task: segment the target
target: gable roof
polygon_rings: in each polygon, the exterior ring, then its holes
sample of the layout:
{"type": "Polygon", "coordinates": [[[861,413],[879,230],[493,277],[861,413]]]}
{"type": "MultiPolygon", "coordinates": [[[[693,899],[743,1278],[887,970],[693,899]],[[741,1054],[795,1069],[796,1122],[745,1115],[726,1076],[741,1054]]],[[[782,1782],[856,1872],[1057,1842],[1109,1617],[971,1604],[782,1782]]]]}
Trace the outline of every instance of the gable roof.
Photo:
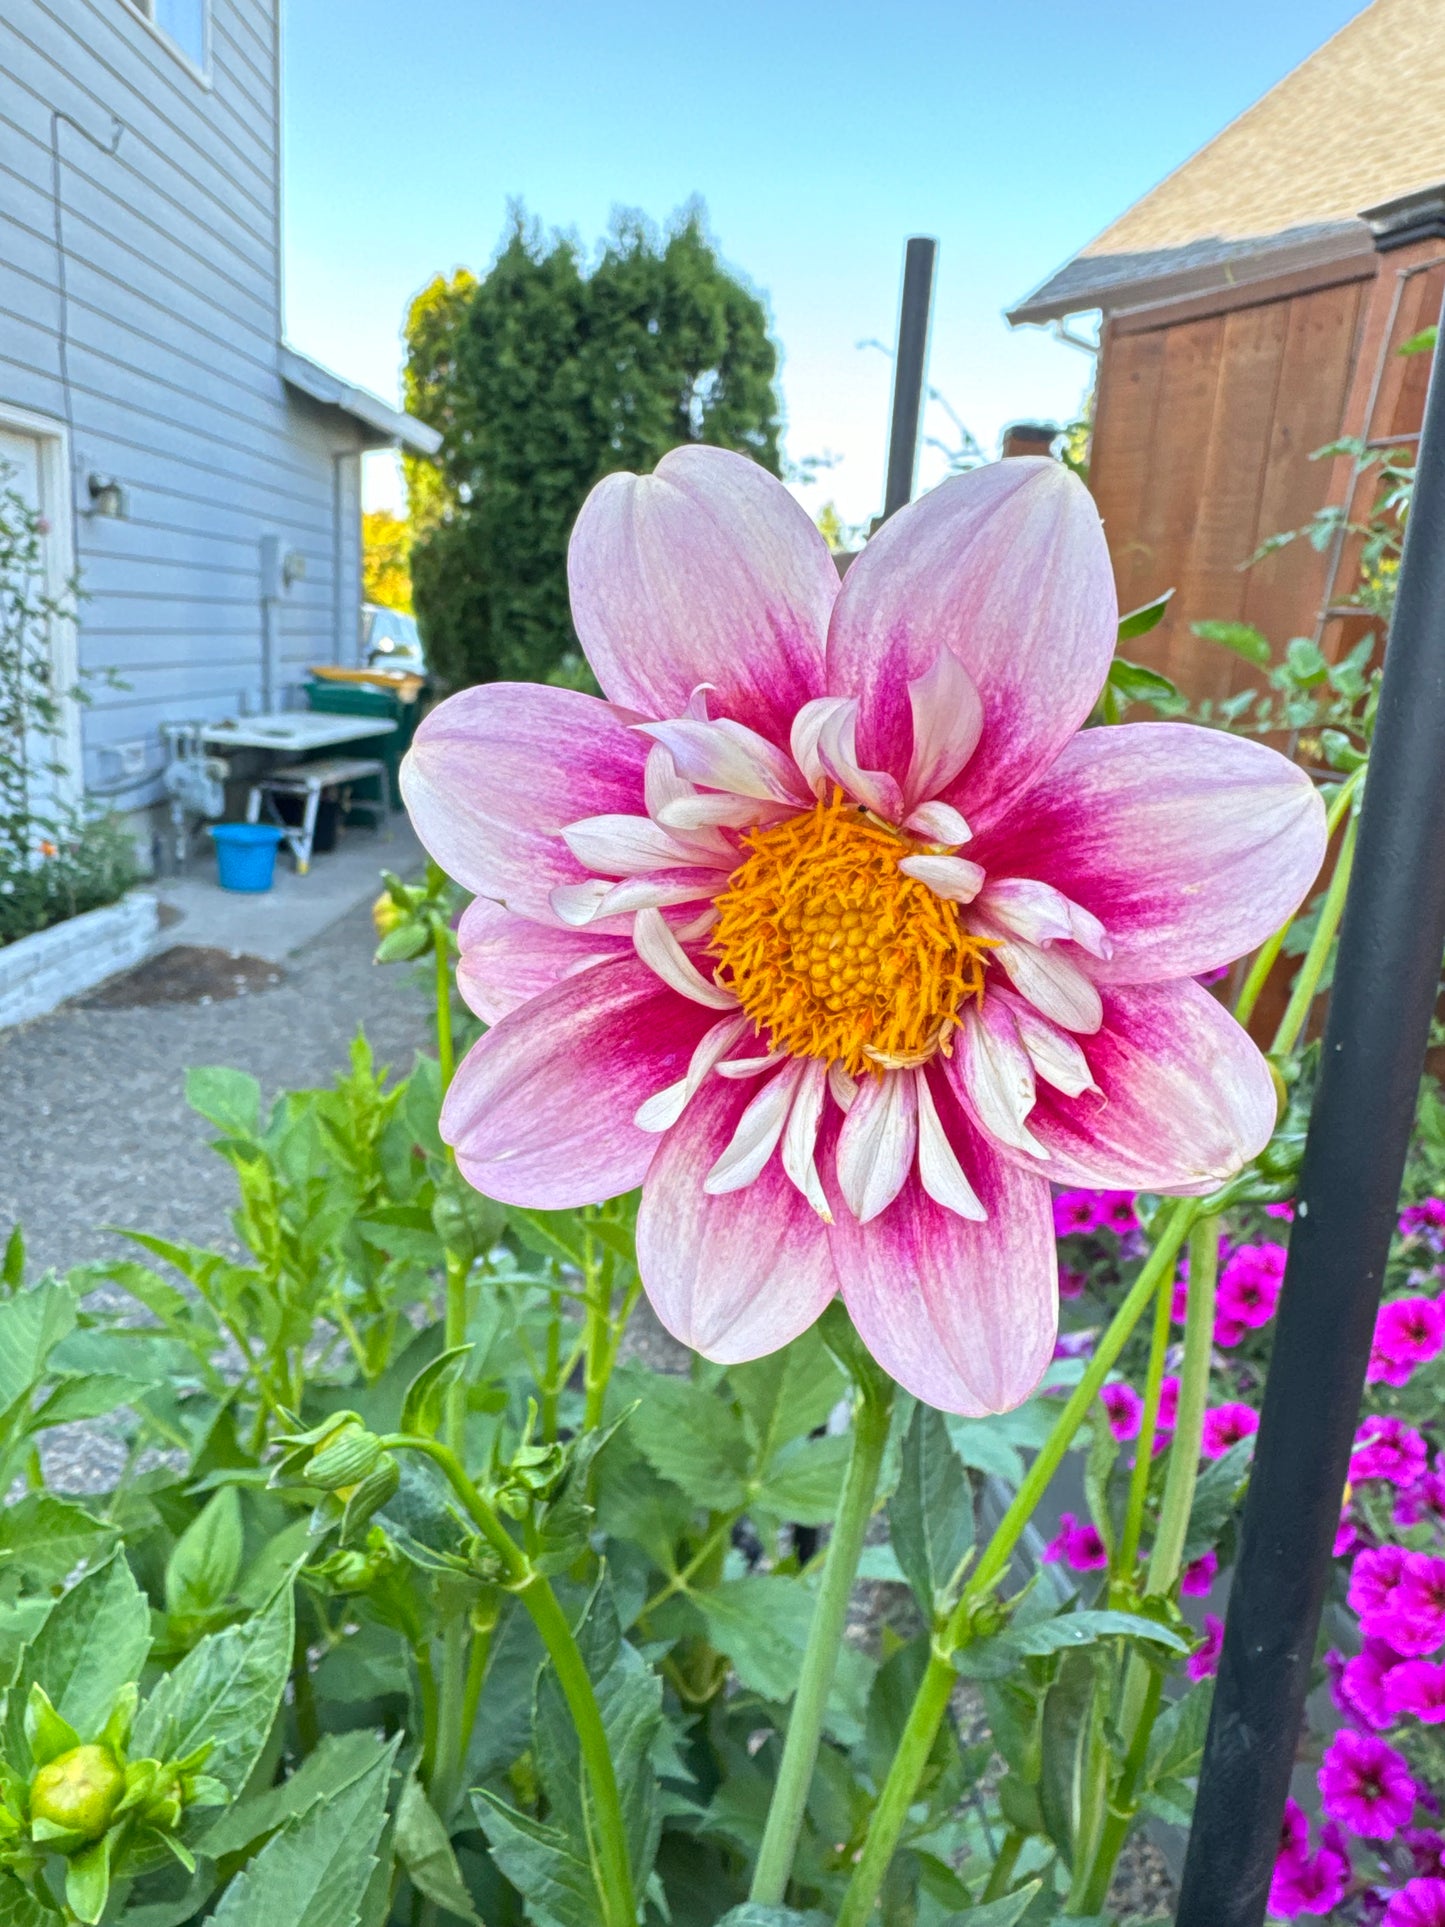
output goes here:
{"type": "Polygon", "coordinates": [[[1007,314],[1011,323],[1037,322],[1084,310],[1131,305],[1370,250],[1371,236],[1358,211],[1445,180],[1445,7],[1440,0],[1376,0],[1007,314]]]}

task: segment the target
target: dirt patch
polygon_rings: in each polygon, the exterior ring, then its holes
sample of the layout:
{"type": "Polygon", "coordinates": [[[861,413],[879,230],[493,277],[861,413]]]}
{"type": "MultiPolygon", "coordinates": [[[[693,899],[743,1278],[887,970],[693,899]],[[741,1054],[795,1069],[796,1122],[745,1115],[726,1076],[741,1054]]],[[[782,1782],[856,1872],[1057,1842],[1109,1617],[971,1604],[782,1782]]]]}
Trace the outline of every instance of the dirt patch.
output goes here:
{"type": "Polygon", "coordinates": [[[131,970],[110,979],[78,1001],[88,1009],[130,1009],[161,1005],[209,1005],[267,991],[281,984],[284,974],[277,964],[241,952],[191,945],[175,945],[131,970]]]}

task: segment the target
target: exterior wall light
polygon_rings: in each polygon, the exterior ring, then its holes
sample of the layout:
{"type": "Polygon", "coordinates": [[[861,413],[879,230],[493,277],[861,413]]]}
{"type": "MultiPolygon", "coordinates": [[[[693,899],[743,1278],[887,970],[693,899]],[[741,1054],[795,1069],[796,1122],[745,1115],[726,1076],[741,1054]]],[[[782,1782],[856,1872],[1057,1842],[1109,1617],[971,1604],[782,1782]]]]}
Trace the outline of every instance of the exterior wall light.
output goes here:
{"type": "Polygon", "coordinates": [[[86,485],[91,504],[83,512],[92,517],[111,519],[125,519],[128,514],[128,501],[126,489],[112,477],[93,472],[87,476],[86,485]]]}

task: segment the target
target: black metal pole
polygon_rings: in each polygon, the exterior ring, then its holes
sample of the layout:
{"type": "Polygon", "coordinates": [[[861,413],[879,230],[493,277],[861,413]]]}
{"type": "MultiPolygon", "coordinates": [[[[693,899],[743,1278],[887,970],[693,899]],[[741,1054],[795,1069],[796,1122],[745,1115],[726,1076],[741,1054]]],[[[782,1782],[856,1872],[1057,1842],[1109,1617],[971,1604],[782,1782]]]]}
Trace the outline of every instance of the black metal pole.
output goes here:
{"type": "Polygon", "coordinates": [[[1433,370],[1352,880],[1347,901],[1284,1284],[1176,1927],[1258,1927],[1262,1921],[1331,1563],[1331,1554],[1445,944],[1445,503],[1445,353],[1433,370]]]}
{"type": "Polygon", "coordinates": [[[895,363],[891,424],[883,515],[884,521],[911,500],[916,478],[937,241],[924,237],[912,237],[907,240],[895,363]]]}

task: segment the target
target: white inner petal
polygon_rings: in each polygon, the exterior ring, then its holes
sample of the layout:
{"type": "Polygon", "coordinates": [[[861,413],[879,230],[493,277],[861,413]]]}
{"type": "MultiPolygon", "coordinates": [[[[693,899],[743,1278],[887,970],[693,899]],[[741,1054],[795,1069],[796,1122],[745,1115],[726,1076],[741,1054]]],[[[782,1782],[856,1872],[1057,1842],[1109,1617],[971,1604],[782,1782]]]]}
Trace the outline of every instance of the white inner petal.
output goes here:
{"type": "Polygon", "coordinates": [[[990,919],[974,918],[974,926],[980,934],[998,938],[991,957],[1002,968],[1018,992],[1045,1016],[1068,1030],[1090,1035],[1102,1026],[1103,1008],[1098,989],[1079,967],[1056,947],[1043,948],[1010,936],[990,919]]]}
{"type": "Polygon", "coordinates": [[[804,1066],[802,1060],[794,1060],[763,1087],[742,1113],[731,1141],[705,1178],[703,1189],[713,1196],[748,1187],[761,1175],[779,1141],[804,1066]]]}
{"type": "Polygon", "coordinates": [[[919,806],[908,816],[903,826],[907,832],[922,841],[957,848],[972,840],[972,831],[963,815],[950,805],[936,800],[919,806]]]}
{"type": "Polygon", "coordinates": [[[953,1062],[982,1125],[997,1141],[1045,1159],[1049,1154],[1028,1129],[1026,1121],[1037,1097],[1033,1066],[1010,1012],[995,1000],[980,1010],[973,1006],[967,1011],[953,1062]]]}
{"type": "Polygon", "coordinates": [[[1045,945],[1058,941],[1073,941],[1098,958],[1108,958],[1112,953],[1112,945],[1100,920],[1052,886],[1033,879],[1003,878],[990,881],[981,906],[992,920],[1009,933],[1033,944],[1045,945]]]}
{"type": "Polygon", "coordinates": [[[820,1059],[808,1060],[790,1109],[782,1140],[782,1162],[785,1173],[824,1222],[833,1222],[816,1164],[816,1147],[828,1081],[827,1068],[820,1059]]]}
{"type": "Polygon", "coordinates": [[[879,1215],[898,1195],[911,1167],[917,1138],[916,1088],[911,1071],[889,1070],[879,1078],[869,1077],[860,1084],[858,1095],[843,1124],[838,1143],[837,1168],[839,1186],[850,1209],[861,1224],[879,1215]]]}
{"type": "Polygon", "coordinates": [[[745,1017],[730,1017],[722,1020],[705,1033],[695,1049],[684,1077],[648,1099],[639,1107],[634,1120],[639,1129],[651,1132],[665,1131],[676,1123],[710,1071],[735,1043],[748,1025],[745,1017]]]}
{"type": "Polygon", "coordinates": [[[667,747],[680,771],[687,777],[710,788],[777,802],[803,803],[808,797],[791,758],[755,731],[728,719],[709,722],[676,719],[636,726],[667,747]]]}
{"type": "Polygon", "coordinates": [[[918,1165],[920,1181],[926,1194],[941,1206],[977,1223],[986,1221],[988,1214],[966,1177],[937,1112],[925,1068],[918,1068],[914,1073],[918,1123],[918,1165]]]}
{"type": "Polygon", "coordinates": [[[921,854],[901,858],[898,867],[900,871],[924,883],[939,897],[967,904],[978,896],[986,881],[986,873],[982,866],[970,860],[955,856],[921,854]]]}
{"type": "Polygon", "coordinates": [[[1069,1097],[1097,1089],[1084,1052],[1074,1037],[1044,1017],[1027,1001],[1008,992],[989,993],[1007,1003],[1018,1027],[1021,1038],[1040,1079],[1069,1097]]]}
{"type": "Polygon", "coordinates": [[[953,780],[973,755],[982,731],[983,711],[980,693],[962,662],[949,649],[941,649],[926,674],[908,683],[913,730],[913,742],[905,793],[913,802],[931,797],[953,780]]]}
{"type": "Polygon", "coordinates": [[[658,909],[644,908],[638,912],[634,922],[633,941],[639,957],[662,980],[681,995],[706,1007],[735,1010],[737,1001],[731,992],[704,978],[683,950],[658,909]]]}

